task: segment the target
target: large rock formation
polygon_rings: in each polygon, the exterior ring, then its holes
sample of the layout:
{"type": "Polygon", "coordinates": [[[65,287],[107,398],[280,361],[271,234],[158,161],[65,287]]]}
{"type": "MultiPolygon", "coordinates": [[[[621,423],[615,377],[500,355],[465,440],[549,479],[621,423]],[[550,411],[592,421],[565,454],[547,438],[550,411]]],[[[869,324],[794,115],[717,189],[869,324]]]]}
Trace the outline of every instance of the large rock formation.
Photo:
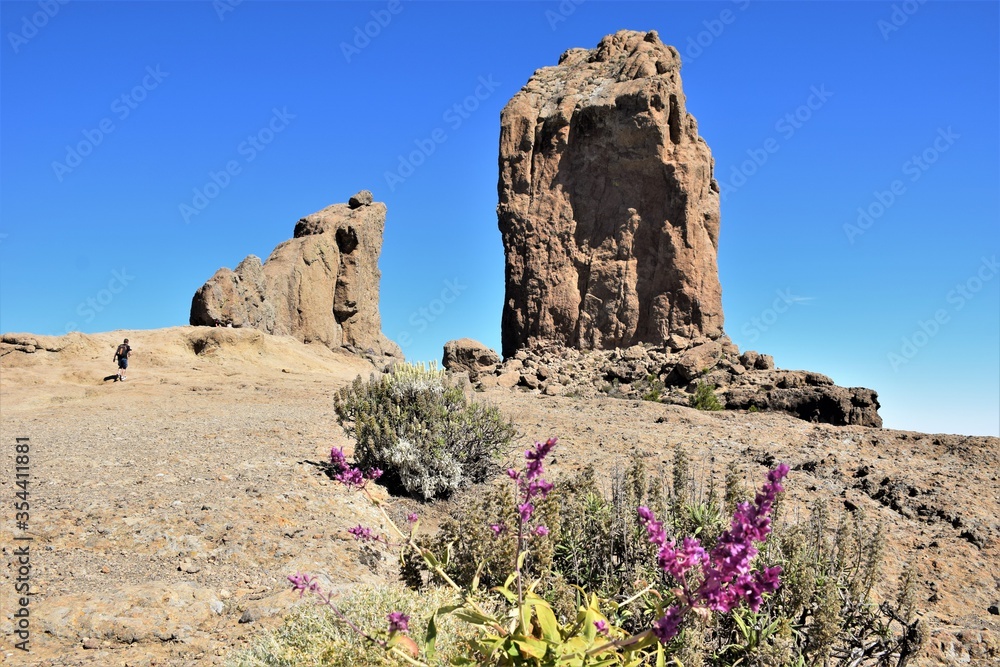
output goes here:
{"type": "Polygon", "coordinates": [[[595,50],[571,49],[561,56],[558,66],[539,69],[502,111],[498,217],[506,255],[506,293],[502,319],[502,352],[507,358],[523,347],[554,344],[583,349],[607,349],[643,343],[661,344],[671,339],[675,350],[693,339],[722,337],[723,317],[716,259],[719,229],[719,195],[710,150],[698,133],[695,119],[687,113],[679,75],[680,57],[675,49],[662,43],[655,32],[622,31],[604,38],[595,50]]]}
{"type": "Polygon", "coordinates": [[[402,357],[399,348],[382,334],[379,310],[379,259],[386,213],[385,204],[372,201],[371,192],[363,191],[350,198],[350,204],[335,204],[302,219],[296,224],[293,238],[278,245],[264,264],[251,254],[233,270],[222,268],[193,295],[190,320],[191,325],[251,327],[275,334],[290,335],[304,342],[319,342],[331,348],[346,347],[359,351],[402,357]]]}

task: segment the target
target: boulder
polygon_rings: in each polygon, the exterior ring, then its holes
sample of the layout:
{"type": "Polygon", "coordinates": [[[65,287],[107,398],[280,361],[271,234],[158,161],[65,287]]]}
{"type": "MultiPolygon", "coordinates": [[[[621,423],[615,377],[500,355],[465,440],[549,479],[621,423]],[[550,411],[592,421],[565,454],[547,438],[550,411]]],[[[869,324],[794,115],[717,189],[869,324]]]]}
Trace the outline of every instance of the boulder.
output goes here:
{"type": "Polygon", "coordinates": [[[481,374],[494,372],[501,361],[499,355],[494,351],[480,342],[467,338],[448,341],[444,346],[442,364],[444,368],[450,371],[464,371],[468,373],[471,380],[475,381],[481,374]]]}
{"type": "Polygon", "coordinates": [[[722,337],[723,317],[717,263],[719,228],[719,187],[713,176],[713,158],[684,102],[678,51],[662,43],[655,32],[621,31],[603,38],[594,50],[573,49],[564,53],[557,66],[539,69],[505,107],[501,115],[498,219],[505,251],[506,288],[502,319],[502,353],[508,358],[524,347],[553,344],[583,349],[608,349],[644,343],[675,346],[683,339],[722,337]]]}
{"type": "Polygon", "coordinates": [[[855,425],[881,428],[882,420],[877,411],[880,407],[876,391],[865,388],[847,388],[831,385],[765,389],[758,387],[738,387],[722,393],[727,409],[748,409],[752,407],[765,411],[781,411],[810,422],[820,422],[838,425],[855,425]]]}
{"type": "Polygon", "coordinates": [[[378,268],[386,211],[384,203],[371,203],[371,193],[362,191],[350,199],[359,205],[336,204],[303,218],[294,227],[293,238],[278,245],[265,263],[251,254],[233,270],[222,268],[196,292],[192,301],[190,320],[191,325],[248,327],[274,334],[289,335],[307,343],[319,343],[331,348],[344,347],[358,352],[403,357],[400,348],[382,334],[379,307],[380,272],[378,268]]]}
{"type": "Polygon", "coordinates": [[[685,384],[701,376],[703,372],[714,367],[721,357],[722,353],[722,346],[717,341],[711,341],[694,347],[686,351],[680,358],[674,368],[674,375],[681,381],[677,384],[685,384]]]}

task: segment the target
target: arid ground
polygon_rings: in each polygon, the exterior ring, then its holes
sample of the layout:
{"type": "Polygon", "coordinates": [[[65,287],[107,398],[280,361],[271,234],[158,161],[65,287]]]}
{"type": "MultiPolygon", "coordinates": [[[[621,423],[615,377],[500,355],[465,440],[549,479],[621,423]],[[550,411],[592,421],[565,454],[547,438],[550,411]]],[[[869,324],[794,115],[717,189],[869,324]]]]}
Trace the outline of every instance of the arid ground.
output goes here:
{"type": "MultiPolygon", "coordinates": [[[[367,376],[375,367],[364,359],[251,330],[179,327],[168,329],[47,338],[26,335],[0,349],[0,436],[2,443],[0,541],[5,563],[0,592],[0,663],[18,665],[215,665],[266,627],[273,627],[297,600],[284,578],[298,570],[326,573],[345,590],[358,583],[387,581],[396,575],[393,554],[359,546],[346,531],[356,524],[376,525],[379,519],[361,498],[328,481],[315,463],[326,460],[331,445],[351,447],[334,418],[332,392],[359,374],[367,376]],[[17,606],[15,549],[30,544],[30,653],[16,650],[12,615],[17,606]],[[30,439],[30,515],[27,532],[15,525],[15,438],[30,439]],[[127,336],[135,349],[127,382],[112,381],[114,346],[127,336]]],[[[916,562],[923,619],[932,637],[920,664],[993,664],[1000,652],[1000,499],[998,439],[811,424],[784,415],[735,411],[708,413],[687,408],[604,397],[585,399],[495,388],[476,397],[497,404],[519,426],[521,446],[552,435],[561,438],[550,469],[554,479],[591,463],[604,472],[636,450],[669,466],[674,446],[685,445],[701,480],[720,479],[734,458],[751,481],[761,480],[767,464],[782,460],[793,467],[788,484],[791,511],[802,511],[814,497],[828,498],[833,508],[862,508],[885,523],[890,537],[884,591],[891,593],[905,563],[916,562]]],[[[433,521],[448,511],[449,502],[421,504],[403,498],[394,502],[399,515],[415,509],[433,521]]]]}

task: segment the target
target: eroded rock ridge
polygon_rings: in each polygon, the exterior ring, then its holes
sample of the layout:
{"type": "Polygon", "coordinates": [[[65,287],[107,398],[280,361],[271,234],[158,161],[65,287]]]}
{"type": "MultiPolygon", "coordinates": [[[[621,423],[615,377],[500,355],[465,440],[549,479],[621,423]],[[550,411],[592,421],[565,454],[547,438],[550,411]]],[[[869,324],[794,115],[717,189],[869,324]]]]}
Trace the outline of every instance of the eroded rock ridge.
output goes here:
{"type": "Polygon", "coordinates": [[[357,352],[403,357],[399,347],[382,334],[379,307],[380,272],[378,266],[386,214],[385,204],[373,201],[371,192],[361,190],[346,204],[335,204],[299,220],[294,229],[293,238],[278,245],[265,263],[253,255],[248,256],[233,270],[222,268],[197,291],[192,302],[190,321],[191,325],[251,327],[275,334],[289,335],[307,343],[317,342],[332,348],[344,347],[357,352]]]}

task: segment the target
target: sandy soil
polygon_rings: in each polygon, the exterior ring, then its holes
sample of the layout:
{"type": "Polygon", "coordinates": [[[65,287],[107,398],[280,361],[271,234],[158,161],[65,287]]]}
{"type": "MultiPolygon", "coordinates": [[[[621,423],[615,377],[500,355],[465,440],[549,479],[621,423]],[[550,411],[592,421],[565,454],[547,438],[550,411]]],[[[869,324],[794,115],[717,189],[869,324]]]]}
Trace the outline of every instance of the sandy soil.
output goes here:
{"type": "MultiPolygon", "coordinates": [[[[6,565],[0,585],[0,660],[19,665],[215,665],[261,628],[272,627],[297,600],[285,584],[285,576],[298,570],[325,572],[343,588],[394,577],[393,555],[355,543],[345,529],[358,524],[378,525],[378,518],[362,499],[327,481],[317,466],[334,446],[351,447],[334,420],[332,392],[359,374],[367,376],[375,367],[364,359],[249,330],[178,328],[34,339],[33,351],[4,344],[0,364],[1,497],[15,497],[15,437],[30,438],[30,516],[27,531],[18,529],[10,502],[0,517],[0,545],[6,565]],[[13,648],[17,549],[27,542],[30,554],[30,654],[13,648]],[[127,336],[135,349],[127,382],[112,382],[114,346],[127,336]]],[[[478,396],[497,404],[517,423],[524,444],[554,435],[561,438],[551,470],[556,478],[591,463],[605,471],[635,450],[669,465],[674,445],[685,444],[702,479],[721,480],[727,463],[735,458],[753,481],[776,459],[793,465],[789,495],[794,508],[822,495],[840,506],[862,507],[888,525],[890,537],[889,580],[909,561],[917,562],[921,606],[933,639],[921,664],[990,664],[989,650],[997,650],[1000,622],[987,608],[1000,602],[1000,485],[997,481],[1000,444],[997,438],[946,436],[811,424],[778,414],[704,413],[686,408],[608,398],[583,399],[495,389],[478,396]]],[[[448,511],[448,502],[418,507],[431,521],[448,511]]],[[[401,516],[417,504],[399,499],[394,510],[401,516]]]]}

